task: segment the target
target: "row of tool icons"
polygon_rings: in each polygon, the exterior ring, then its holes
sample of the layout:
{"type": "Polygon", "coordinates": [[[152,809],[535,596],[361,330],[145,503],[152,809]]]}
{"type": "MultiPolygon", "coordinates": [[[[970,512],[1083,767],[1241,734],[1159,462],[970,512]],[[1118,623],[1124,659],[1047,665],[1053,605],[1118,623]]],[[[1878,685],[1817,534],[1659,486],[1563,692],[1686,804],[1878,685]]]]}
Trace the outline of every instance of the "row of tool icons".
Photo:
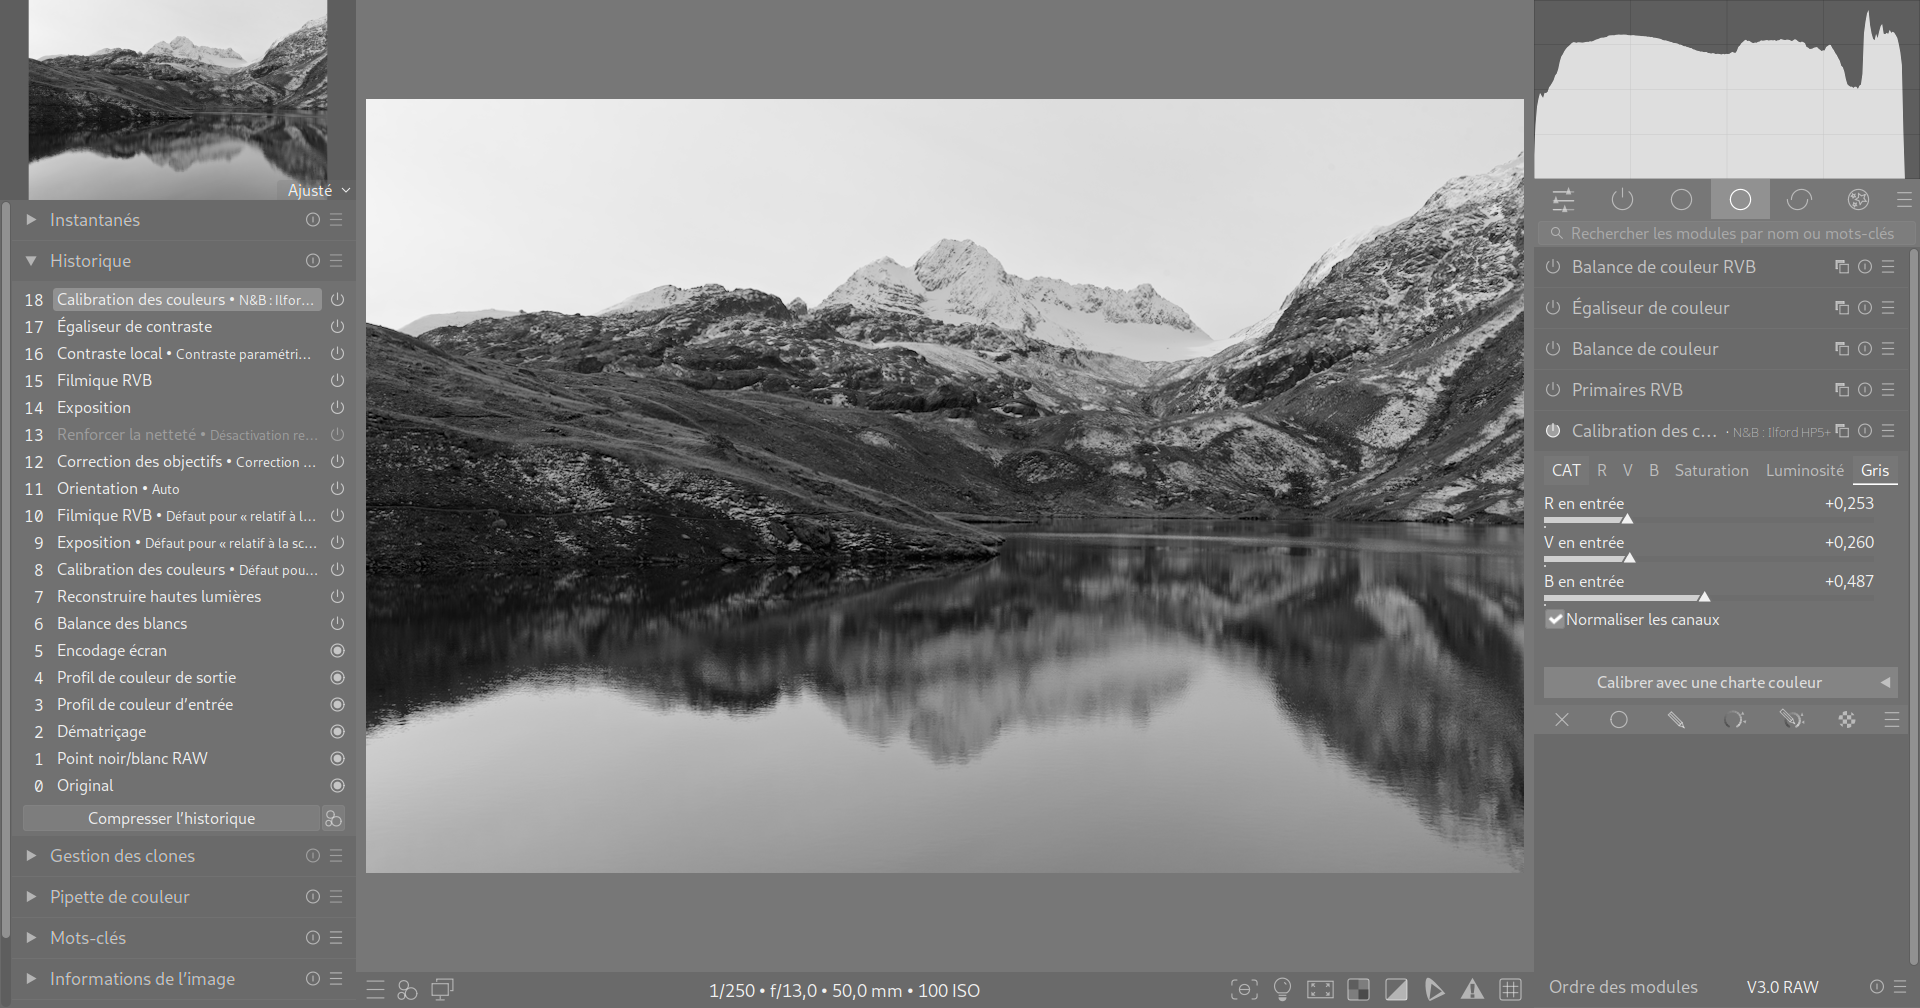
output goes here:
{"type": "MultiPolygon", "coordinates": [[[[407,979],[400,979],[390,991],[387,986],[388,981],[383,978],[365,980],[365,1000],[385,1000],[390,998],[402,1001],[419,1000],[423,991],[407,979]]],[[[427,990],[428,995],[436,1001],[444,1002],[454,994],[455,980],[443,977],[430,981],[427,990]]]]}
{"type": "MultiPolygon", "coordinates": [[[[1300,995],[1309,1000],[1335,999],[1339,982],[1331,978],[1305,980],[1299,989],[1288,977],[1278,977],[1268,985],[1249,979],[1234,979],[1231,983],[1230,1000],[1241,1001],[1259,1000],[1267,995],[1269,986],[1274,1000],[1283,1002],[1300,995]]],[[[1411,980],[1402,977],[1384,978],[1381,1001],[1410,1001],[1411,980]]],[[[1368,1001],[1373,999],[1374,991],[1370,977],[1351,977],[1346,979],[1345,992],[1347,1001],[1368,1001]]],[[[1509,977],[1499,979],[1495,991],[1499,1001],[1520,1001],[1522,996],[1522,979],[1509,977]]],[[[1490,999],[1475,978],[1468,978],[1456,999],[1465,1001],[1490,999]]],[[[1426,1001],[1442,1000],[1450,996],[1447,990],[1432,977],[1427,977],[1421,990],[1426,1001]]]]}
{"type": "MultiPolygon", "coordinates": [[[[1778,713],[1785,727],[1799,729],[1810,723],[1806,712],[1780,708],[1778,713]]],[[[1743,728],[1752,722],[1752,717],[1744,710],[1728,710],[1721,720],[1725,727],[1731,729],[1743,728]]],[[[1836,723],[1847,730],[1855,727],[1868,716],[1843,709],[1836,715],[1836,723]]],[[[1625,729],[1631,722],[1631,716],[1624,710],[1615,710],[1608,717],[1608,724],[1615,729],[1625,729]]],[[[1883,728],[1900,729],[1902,711],[1882,711],[1883,728]]],[[[1670,710],[1666,712],[1667,719],[1678,728],[1687,730],[1688,724],[1677,712],[1670,710]]],[[[1556,726],[1572,727],[1571,712],[1555,713],[1556,726]]]]}
{"type": "MultiPolygon", "coordinates": [[[[1754,208],[1757,199],[1753,190],[1745,187],[1732,187],[1724,193],[1725,209],[1744,213],[1754,208]]],[[[1638,199],[1633,189],[1623,186],[1610,191],[1608,201],[1613,209],[1624,212],[1633,209],[1638,199]]],[[[1576,192],[1570,187],[1553,191],[1552,212],[1571,213],[1576,207],[1576,192]]],[[[1845,195],[1844,201],[1850,210],[1857,212],[1869,209],[1873,205],[1872,194],[1863,188],[1854,188],[1845,195]]],[[[1785,202],[1788,208],[1795,211],[1806,210],[1815,201],[1812,192],[1805,188],[1796,188],[1789,193],[1785,202]]],[[[1686,211],[1694,205],[1695,195],[1689,188],[1674,188],[1669,194],[1669,205],[1675,210],[1686,211]]],[[[1911,209],[1913,204],[1913,191],[1896,191],[1894,199],[1897,209],[1911,209]]]]}

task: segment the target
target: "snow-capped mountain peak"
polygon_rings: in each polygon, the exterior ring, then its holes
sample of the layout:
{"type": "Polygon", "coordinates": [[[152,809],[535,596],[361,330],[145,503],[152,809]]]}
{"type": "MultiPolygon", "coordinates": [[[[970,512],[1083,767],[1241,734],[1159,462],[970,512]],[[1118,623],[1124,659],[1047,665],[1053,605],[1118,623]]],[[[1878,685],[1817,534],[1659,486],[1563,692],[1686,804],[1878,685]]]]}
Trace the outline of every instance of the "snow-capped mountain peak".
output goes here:
{"type": "Polygon", "coordinates": [[[1458,177],[1448,181],[1430,197],[1422,207],[1422,212],[1453,210],[1467,203],[1491,204],[1499,201],[1504,194],[1514,189],[1524,173],[1524,155],[1519,155],[1497,166],[1485,173],[1458,177]]]}
{"type": "Polygon", "coordinates": [[[827,296],[818,308],[839,304],[848,306],[862,313],[886,313],[922,315],[928,292],[915,273],[889,257],[882,257],[858,269],[843,283],[827,296]]]}
{"type": "Polygon", "coordinates": [[[245,66],[248,61],[233,49],[199,46],[186,36],[177,36],[171,42],[163,41],[154,43],[147,52],[151,55],[159,55],[195,61],[230,68],[245,66]]]}
{"type": "Polygon", "coordinates": [[[941,239],[915,262],[913,274],[928,290],[939,290],[954,287],[976,290],[1009,286],[1011,281],[1001,262],[983,247],[969,240],[941,239]]]}
{"type": "Polygon", "coordinates": [[[1055,344],[1116,354],[1142,360],[1175,360],[1197,355],[1192,346],[1208,339],[1185,312],[1145,283],[1125,290],[1042,277],[1027,279],[1008,273],[1001,262],[985,248],[969,240],[942,239],[920,257],[910,271],[888,257],[862,267],[821,302],[819,310],[841,304],[861,312],[888,312],[921,316],[957,324],[985,324],[1055,344]]]}
{"type": "Polygon", "coordinates": [[[598,312],[602,316],[606,316],[672,307],[686,301],[692,294],[691,290],[669,284],[658,286],[631,296],[598,312]]]}

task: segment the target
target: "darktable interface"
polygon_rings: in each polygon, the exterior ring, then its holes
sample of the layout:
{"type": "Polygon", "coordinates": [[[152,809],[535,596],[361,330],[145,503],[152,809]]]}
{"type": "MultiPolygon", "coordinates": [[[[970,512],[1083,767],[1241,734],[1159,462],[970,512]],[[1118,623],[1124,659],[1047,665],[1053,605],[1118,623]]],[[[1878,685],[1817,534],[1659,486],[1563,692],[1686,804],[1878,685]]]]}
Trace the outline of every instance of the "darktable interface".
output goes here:
{"type": "Polygon", "coordinates": [[[1595,1006],[1920,1005],[1920,762],[1914,430],[1920,418],[1920,0],[1350,2],[1118,11],[1082,3],[919,11],[876,5],[363,4],[347,0],[0,0],[0,395],[5,552],[0,588],[0,1004],[387,1002],[483,1006],[798,1002],[1144,1006],[1388,1002],[1595,1006]]]}

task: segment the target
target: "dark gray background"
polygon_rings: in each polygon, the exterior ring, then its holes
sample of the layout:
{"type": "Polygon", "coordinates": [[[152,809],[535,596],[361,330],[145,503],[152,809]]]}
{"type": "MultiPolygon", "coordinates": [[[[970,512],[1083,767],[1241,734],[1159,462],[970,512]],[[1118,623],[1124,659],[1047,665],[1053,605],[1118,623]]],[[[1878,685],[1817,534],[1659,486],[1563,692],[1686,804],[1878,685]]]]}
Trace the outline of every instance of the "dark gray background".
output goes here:
{"type": "Polygon", "coordinates": [[[979,0],[965,3],[905,4],[880,0],[612,4],[587,0],[418,0],[362,5],[358,55],[362,98],[850,97],[953,98],[1522,98],[1531,74],[1531,13],[1527,0],[1351,0],[1277,3],[1242,0],[1170,3],[979,0]]]}
{"type": "MultiPolygon", "coordinates": [[[[974,3],[925,6],[890,3],[633,5],[437,1],[362,5],[358,49],[361,98],[797,97],[1010,98],[1523,98],[1532,65],[1528,2],[1181,3],[974,3]]],[[[361,970],[894,969],[941,966],[988,970],[1220,970],[1314,964],[1316,968],[1528,969],[1532,956],[1530,874],[1482,876],[1372,875],[1020,876],[362,875],[359,956],[361,970]]],[[[481,143],[472,170],[487,170],[481,143]]],[[[1324,138],[1300,137],[1304,152],[1324,138]]],[[[539,142],[502,136],[489,143],[539,142]]]]}

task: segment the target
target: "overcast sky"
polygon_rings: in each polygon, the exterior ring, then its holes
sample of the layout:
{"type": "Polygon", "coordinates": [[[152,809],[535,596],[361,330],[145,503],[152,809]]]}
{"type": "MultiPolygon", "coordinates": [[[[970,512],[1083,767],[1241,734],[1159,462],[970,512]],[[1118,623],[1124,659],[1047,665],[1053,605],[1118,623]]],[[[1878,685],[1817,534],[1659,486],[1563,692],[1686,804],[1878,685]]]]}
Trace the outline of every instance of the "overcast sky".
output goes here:
{"type": "Polygon", "coordinates": [[[1351,234],[1408,215],[1449,177],[1483,172],[1522,152],[1522,104],[1519,100],[1135,102],[969,101],[540,102],[369,100],[367,114],[369,321],[397,327],[429,313],[500,308],[592,313],[657,284],[746,286],[815,304],[859,267],[885,255],[909,266],[940,238],[972,239],[997,256],[1010,273],[1124,288],[1147,282],[1219,338],[1269,314],[1322,251],[1351,234]]]}
{"type": "Polygon", "coordinates": [[[35,58],[70,54],[85,55],[110,46],[145,51],[155,43],[184,35],[203,47],[233,49],[249,62],[259,60],[269,46],[314,18],[327,15],[326,0],[34,0],[29,5],[28,54],[35,58]]]}

